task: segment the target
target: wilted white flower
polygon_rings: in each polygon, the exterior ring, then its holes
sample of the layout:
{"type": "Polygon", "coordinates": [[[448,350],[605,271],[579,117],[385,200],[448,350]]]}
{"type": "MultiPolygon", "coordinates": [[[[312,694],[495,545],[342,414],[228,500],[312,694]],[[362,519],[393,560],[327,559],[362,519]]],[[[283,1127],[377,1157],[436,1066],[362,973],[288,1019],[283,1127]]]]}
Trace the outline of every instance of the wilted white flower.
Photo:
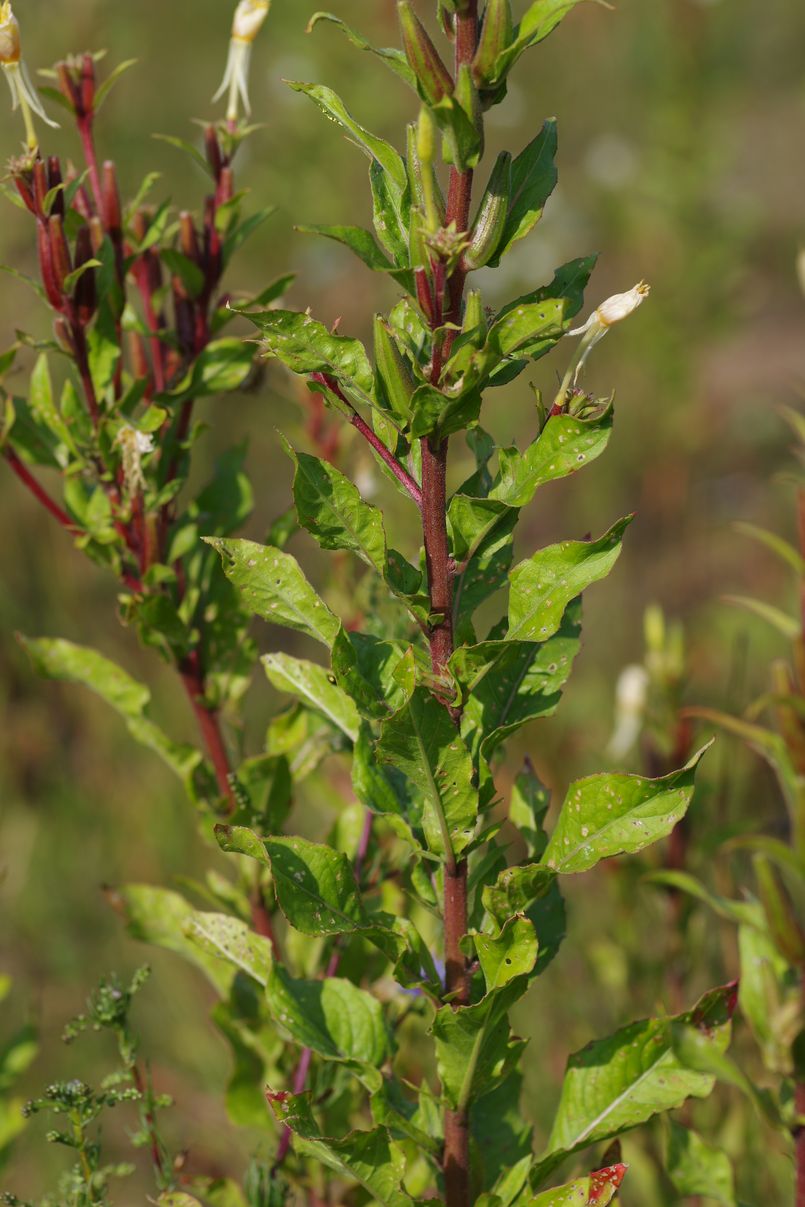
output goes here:
{"type": "Polygon", "coordinates": [[[217,102],[228,90],[227,120],[233,122],[237,120],[241,100],[247,115],[251,112],[248,92],[249,72],[252,45],[269,12],[271,0],[239,0],[234,16],[227,65],[221,86],[213,99],[217,102]]]}
{"type": "Polygon", "coordinates": [[[58,124],[47,117],[27,68],[21,56],[21,48],[19,24],[13,12],[11,0],[3,0],[0,4],[0,63],[8,81],[12,97],[13,109],[21,108],[25,125],[27,144],[31,151],[37,150],[38,142],[31,114],[35,113],[51,127],[58,128],[58,124]]]}
{"type": "Polygon", "coordinates": [[[572,330],[568,334],[572,336],[585,334],[593,330],[600,330],[599,339],[609,327],[631,315],[642,303],[650,292],[650,286],[645,282],[641,282],[628,292],[614,295],[608,299],[596,309],[583,326],[572,330]]]}
{"type": "Polygon", "coordinates": [[[616,691],[615,728],[607,748],[607,755],[615,761],[626,756],[639,737],[647,704],[650,679],[646,669],[639,665],[630,665],[623,670],[618,680],[616,691]]]}
{"type": "Polygon", "coordinates": [[[560,410],[566,402],[571,384],[574,388],[592,350],[613,326],[631,315],[642,303],[650,292],[650,286],[645,282],[641,282],[627,292],[611,296],[597,308],[583,325],[568,332],[570,336],[582,335],[576,354],[569,365],[553,407],[560,410]]]}
{"type": "Polygon", "coordinates": [[[142,469],[142,458],[155,450],[153,437],[136,429],[130,425],[124,424],[116,436],[115,444],[120,447],[124,480],[127,492],[131,497],[144,489],[146,484],[142,469]]]}

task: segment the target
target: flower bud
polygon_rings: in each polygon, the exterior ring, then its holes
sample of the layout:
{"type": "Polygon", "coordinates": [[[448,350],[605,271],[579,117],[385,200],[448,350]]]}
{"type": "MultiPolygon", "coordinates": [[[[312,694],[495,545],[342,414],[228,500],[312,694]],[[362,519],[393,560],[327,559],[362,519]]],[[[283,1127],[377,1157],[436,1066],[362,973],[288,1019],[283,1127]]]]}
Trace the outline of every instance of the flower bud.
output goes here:
{"type": "Polygon", "coordinates": [[[95,63],[93,57],[90,53],[85,53],[82,58],[81,66],[80,93],[81,108],[84,115],[90,115],[94,110],[96,87],[96,78],[95,63]]]}
{"type": "Polygon", "coordinates": [[[512,42],[514,34],[511,0],[488,0],[477,50],[472,65],[473,77],[479,88],[488,87],[496,82],[495,68],[499,56],[512,42]]]}
{"type": "Polygon", "coordinates": [[[114,240],[122,234],[122,217],[120,197],[116,175],[115,162],[107,160],[103,165],[101,192],[101,215],[104,228],[114,240]]]}
{"type": "Polygon", "coordinates": [[[179,216],[179,241],[182,254],[194,263],[199,265],[201,257],[197,235],[191,214],[187,211],[182,211],[179,216]]]}
{"type": "Polygon", "coordinates": [[[217,133],[214,126],[208,125],[205,129],[204,138],[207,161],[213,174],[214,179],[218,181],[223,164],[223,158],[217,133]]]}
{"type": "Polygon", "coordinates": [[[643,281],[627,292],[614,295],[601,304],[583,326],[570,331],[570,335],[584,334],[596,326],[606,329],[628,317],[641,305],[650,292],[650,286],[643,281]]]}
{"type": "Polygon", "coordinates": [[[0,5],[0,62],[3,66],[19,63],[21,56],[20,31],[18,22],[13,13],[11,3],[7,0],[0,5]]]}
{"type": "Polygon", "coordinates": [[[478,269],[488,264],[493,258],[498,248],[506,226],[511,198],[511,153],[501,151],[493,168],[471,232],[469,245],[465,253],[465,262],[469,269],[478,269]]]}
{"type": "Polygon", "coordinates": [[[398,9],[406,57],[417,81],[417,88],[423,100],[430,105],[436,105],[447,96],[452,96],[454,89],[454,82],[430,37],[414,11],[409,0],[398,0],[398,9]]]}

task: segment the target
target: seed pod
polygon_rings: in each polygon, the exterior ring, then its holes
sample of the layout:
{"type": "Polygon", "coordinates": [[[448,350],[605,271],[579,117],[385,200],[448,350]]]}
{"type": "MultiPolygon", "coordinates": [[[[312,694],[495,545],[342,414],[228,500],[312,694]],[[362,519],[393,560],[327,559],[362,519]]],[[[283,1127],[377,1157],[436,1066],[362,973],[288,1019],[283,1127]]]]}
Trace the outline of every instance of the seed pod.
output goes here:
{"type": "Polygon", "coordinates": [[[103,163],[101,207],[101,215],[104,227],[114,242],[120,236],[122,231],[122,218],[120,198],[116,175],[116,170],[114,162],[108,160],[103,163]]]}
{"type": "Polygon", "coordinates": [[[481,347],[485,341],[488,330],[488,323],[485,309],[483,305],[481,294],[479,290],[470,290],[467,295],[462,326],[462,334],[471,338],[472,344],[477,347],[481,347]]]}
{"type": "Polygon", "coordinates": [[[56,283],[53,269],[52,256],[48,224],[43,220],[38,220],[37,225],[37,245],[41,277],[49,303],[57,310],[62,310],[64,299],[56,283]]]}
{"type": "MultiPolygon", "coordinates": [[[[455,92],[455,98],[461,106],[473,126],[478,139],[477,148],[473,148],[473,155],[467,166],[474,166],[484,154],[484,133],[483,110],[479,93],[475,85],[470,67],[464,64],[459,70],[455,92]]],[[[461,167],[458,156],[456,160],[457,165],[461,167]]],[[[459,158],[464,158],[463,153],[459,158]]]]}
{"type": "Polygon", "coordinates": [[[64,218],[65,209],[63,188],[59,187],[63,184],[63,180],[60,161],[58,156],[51,156],[48,160],[48,183],[49,191],[58,190],[54,193],[51,208],[51,213],[55,213],[64,218]]]}
{"type": "Polygon", "coordinates": [[[374,346],[377,377],[382,391],[392,411],[406,420],[410,415],[410,400],[415,388],[414,378],[391,333],[381,316],[376,315],[374,322],[374,346]]]}
{"type": "Polygon", "coordinates": [[[217,133],[214,126],[208,125],[205,129],[204,136],[206,157],[214,178],[217,183],[224,162],[217,133]]]}
{"type": "Polygon", "coordinates": [[[409,65],[414,73],[420,95],[425,102],[431,105],[436,105],[447,96],[452,96],[454,89],[453,80],[426,30],[416,15],[409,0],[398,0],[398,10],[401,26],[404,46],[409,65]]]}
{"type": "Polygon", "coordinates": [[[508,216],[511,196],[511,170],[512,158],[509,152],[501,152],[494,166],[472,229],[469,246],[465,253],[465,262],[470,269],[477,269],[489,263],[499,247],[508,216]]]}
{"type": "Polygon", "coordinates": [[[473,78],[480,89],[496,84],[495,65],[500,54],[507,49],[513,40],[514,31],[511,0],[488,0],[477,50],[472,65],[473,78]]]}
{"type": "Polygon", "coordinates": [[[805,969],[805,934],[796,916],[793,904],[779,876],[768,859],[762,855],[755,855],[753,861],[760,897],[773,942],[782,955],[795,967],[805,969]]]}
{"type": "Polygon", "coordinates": [[[82,59],[80,94],[80,107],[82,116],[88,116],[94,112],[96,89],[96,80],[95,63],[93,57],[90,53],[85,53],[82,59]]]}
{"type": "Polygon", "coordinates": [[[52,214],[48,221],[48,230],[51,253],[51,261],[52,271],[56,287],[61,295],[63,292],[65,279],[72,270],[70,255],[61,217],[57,214],[52,214]]]}
{"type": "Polygon", "coordinates": [[[37,216],[43,217],[45,200],[48,189],[45,167],[41,159],[37,159],[33,165],[33,193],[37,216]]]}
{"type": "MultiPolygon", "coordinates": [[[[85,326],[89,323],[96,310],[97,304],[96,273],[94,268],[90,268],[82,273],[76,284],[74,294],[74,301],[77,309],[79,321],[85,326]]],[[[92,239],[89,228],[83,225],[79,230],[76,240],[74,259],[76,269],[80,268],[93,257],[92,239]]]]}
{"type": "Polygon", "coordinates": [[[197,235],[191,214],[187,211],[182,211],[179,216],[180,244],[182,253],[195,264],[200,264],[201,255],[197,235]]]}
{"type": "Polygon", "coordinates": [[[407,138],[407,164],[408,178],[415,207],[424,212],[426,199],[425,192],[425,172],[429,172],[432,195],[438,213],[439,225],[443,225],[445,220],[445,201],[433,167],[432,158],[429,167],[424,166],[419,150],[420,128],[419,123],[412,123],[408,125],[407,138]]]}

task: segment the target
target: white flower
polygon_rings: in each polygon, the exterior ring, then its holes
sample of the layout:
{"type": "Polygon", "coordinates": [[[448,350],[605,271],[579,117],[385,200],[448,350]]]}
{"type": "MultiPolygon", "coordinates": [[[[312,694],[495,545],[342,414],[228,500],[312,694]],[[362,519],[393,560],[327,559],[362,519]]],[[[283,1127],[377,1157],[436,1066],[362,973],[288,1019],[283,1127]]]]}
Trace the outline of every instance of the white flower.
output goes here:
{"type": "Polygon", "coordinates": [[[153,437],[149,434],[140,431],[128,424],[123,424],[115,439],[115,444],[120,447],[124,480],[128,494],[132,496],[145,489],[146,484],[142,469],[142,458],[155,450],[153,437]]]}
{"type": "Polygon", "coordinates": [[[236,122],[241,100],[247,116],[251,111],[248,90],[250,61],[252,45],[269,12],[271,0],[240,0],[234,16],[227,63],[223,81],[213,99],[217,101],[228,91],[227,121],[236,122]]]}
{"type": "Polygon", "coordinates": [[[27,68],[21,57],[21,49],[19,24],[13,12],[11,0],[3,0],[0,4],[0,63],[8,81],[12,97],[12,109],[21,108],[25,125],[28,148],[32,151],[36,150],[38,142],[33,123],[32,113],[36,114],[51,127],[58,128],[58,124],[47,117],[27,68]]]}
{"type": "Polygon", "coordinates": [[[601,304],[593,313],[584,325],[570,331],[568,335],[580,335],[585,334],[595,328],[603,328],[602,334],[611,326],[630,316],[642,303],[650,292],[650,286],[645,282],[641,282],[628,292],[614,295],[601,304]]]}
{"type": "Polygon", "coordinates": [[[647,704],[650,681],[648,672],[642,665],[632,665],[626,667],[620,675],[616,689],[615,729],[607,748],[607,755],[615,761],[626,756],[639,737],[647,704]]]}

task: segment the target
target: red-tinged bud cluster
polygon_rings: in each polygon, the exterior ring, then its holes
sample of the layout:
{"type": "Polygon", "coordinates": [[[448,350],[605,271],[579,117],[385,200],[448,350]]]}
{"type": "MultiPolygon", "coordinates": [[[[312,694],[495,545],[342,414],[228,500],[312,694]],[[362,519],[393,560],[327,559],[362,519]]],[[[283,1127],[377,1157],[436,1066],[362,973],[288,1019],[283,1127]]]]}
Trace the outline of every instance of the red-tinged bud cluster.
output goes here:
{"type": "Polygon", "coordinates": [[[95,64],[92,54],[86,53],[80,57],[70,58],[57,64],[56,70],[59,88],[79,121],[90,119],[94,114],[96,95],[96,77],[95,64]]]}

